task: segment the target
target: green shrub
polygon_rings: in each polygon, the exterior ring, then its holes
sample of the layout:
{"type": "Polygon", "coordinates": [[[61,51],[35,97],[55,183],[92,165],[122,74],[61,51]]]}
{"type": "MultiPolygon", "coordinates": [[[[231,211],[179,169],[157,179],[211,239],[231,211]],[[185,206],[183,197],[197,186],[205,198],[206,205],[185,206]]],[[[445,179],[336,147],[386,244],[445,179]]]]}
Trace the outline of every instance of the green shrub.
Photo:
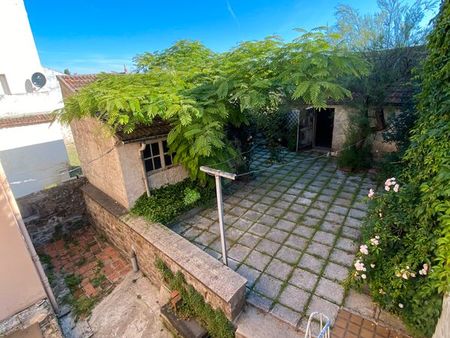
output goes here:
{"type": "Polygon", "coordinates": [[[191,205],[198,201],[201,197],[201,196],[197,189],[192,189],[188,187],[187,187],[184,192],[184,204],[187,206],[191,205]]]}
{"type": "Polygon", "coordinates": [[[234,338],[234,328],[232,324],[221,310],[216,310],[206,303],[202,295],[194,289],[191,285],[187,284],[182,273],[179,271],[175,274],[170,270],[162,260],[158,258],[155,263],[156,266],[161,273],[165,282],[171,290],[175,290],[179,292],[181,296],[181,303],[176,307],[177,315],[183,318],[193,318],[199,320],[208,332],[209,336],[213,338],[234,338]]]}
{"type": "Polygon", "coordinates": [[[358,254],[351,283],[359,287],[367,285],[373,298],[383,308],[400,316],[415,336],[431,336],[433,332],[440,313],[442,299],[429,276],[430,269],[436,256],[435,252],[440,235],[440,231],[433,223],[421,222],[412,208],[420,202],[420,189],[414,185],[401,185],[398,192],[393,191],[393,186],[390,186],[390,191],[383,194],[376,192],[371,202],[368,217],[363,228],[362,245],[358,254]],[[425,273],[424,267],[428,267],[425,273]]]}
{"type": "Polygon", "coordinates": [[[188,179],[181,182],[150,191],[150,197],[145,194],[138,199],[131,211],[134,214],[142,216],[151,221],[167,224],[179,215],[193,207],[203,205],[212,199],[214,195],[214,189],[209,185],[202,187],[188,179]]]}

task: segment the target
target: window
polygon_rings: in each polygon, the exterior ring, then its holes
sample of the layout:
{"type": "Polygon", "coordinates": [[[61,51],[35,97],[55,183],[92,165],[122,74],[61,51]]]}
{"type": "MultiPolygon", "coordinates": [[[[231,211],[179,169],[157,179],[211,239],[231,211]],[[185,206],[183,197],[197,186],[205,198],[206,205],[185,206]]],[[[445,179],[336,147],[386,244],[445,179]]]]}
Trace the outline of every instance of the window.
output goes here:
{"type": "Polygon", "coordinates": [[[172,154],[169,153],[168,145],[166,140],[158,140],[147,144],[143,152],[143,158],[145,169],[147,173],[163,169],[170,167],[173,163],[173,159],[172,154]]]}
{"type": "Polygon", "coordinates": [[[0,74],[0,95],[10,95],[11,93],[6,77],[4,74],[0,74]]]}

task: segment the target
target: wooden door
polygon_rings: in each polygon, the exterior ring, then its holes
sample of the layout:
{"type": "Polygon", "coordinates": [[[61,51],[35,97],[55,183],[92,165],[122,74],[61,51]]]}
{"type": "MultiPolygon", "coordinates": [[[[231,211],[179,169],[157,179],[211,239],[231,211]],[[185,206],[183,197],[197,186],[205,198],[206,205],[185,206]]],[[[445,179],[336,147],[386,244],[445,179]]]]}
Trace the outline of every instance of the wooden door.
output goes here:
{"type": "Polygon", "coordinates": [[[299,151],[300,149],[311,148],[313,145],[313,139],[314,133],[313,135],[314,117],[314,109],[302,109],[299,114],[299,120],[298,147],[299,151]]]}

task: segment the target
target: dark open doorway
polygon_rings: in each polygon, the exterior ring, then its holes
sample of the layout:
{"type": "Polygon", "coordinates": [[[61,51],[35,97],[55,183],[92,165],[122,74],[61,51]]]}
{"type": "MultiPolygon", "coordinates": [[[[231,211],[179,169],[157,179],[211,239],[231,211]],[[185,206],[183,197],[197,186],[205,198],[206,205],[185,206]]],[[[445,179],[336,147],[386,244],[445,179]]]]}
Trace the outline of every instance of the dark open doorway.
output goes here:
{"type": "Polygon", "coordinates": [[[314,144],[316,147],[327,148],[331,148],[332,144],[333,129],[334,121],[334,108],[327,108],[316,111],[315,127],[315,140],[314,144]]]}

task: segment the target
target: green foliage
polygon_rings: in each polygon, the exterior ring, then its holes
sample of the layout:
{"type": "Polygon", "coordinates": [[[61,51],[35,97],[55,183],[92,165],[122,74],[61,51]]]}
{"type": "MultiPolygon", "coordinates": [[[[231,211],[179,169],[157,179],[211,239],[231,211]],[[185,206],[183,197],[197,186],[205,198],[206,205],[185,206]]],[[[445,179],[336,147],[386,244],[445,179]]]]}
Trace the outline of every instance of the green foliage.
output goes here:
{"type": "Polygon", "coordinates": [[[275,112],[284,99],[289,98],[316,107],[324,107],[329,98],[340,99],[351,96],[350,92],[340,84],[339,79],[345,76],[360,76],[367,72],[367,64],[356,54],[349,53],[342,45],[338,35],[319,29],[312,32],[304,33],[292,42],[286,43],[272,37],[261,41],[243,42],[229,52],[215,54],[197,42],[181,41],[165,51],[139,55],[135,59],[138,70],[144,73],[121,75],[101,74],[96,82],[84,88],[67,100],[60,121],[67,122],[87,116],[95,117],[102,120],[113,130],[121,129],[129,133],[139,124],[150,124],[158,117],[171,123],[172,129],[168,136],[169,149],[174,153],[174,162],[181,164],[188,170],[192,179],[206,182],[206,174],[198,170],[201,165],[211,165],[220,161],[219,169],[234,170],[227,159],[238,157],[240,153],[225,136],[228,124],[237,127],[248,125],[249,116],[257,114],[269,114],[275,112]]]}
{"type": "Polygon", "coordinates": [[[82,277],[78,275],[74,274],[68,274],[64,279],[67,286],[73,294],[78,288],[82,280],[82,277]]]}
{"type": "Polygon", "coordinates": [[[67,302],[71,305],[71,307],[76,319],[80,318],[84,318],[90,315],[97,301],[98,300],[94,297],[91,298],[83,295],[79,297],[68,296],[67,302]]]}
{"type": "Polygon", "coordinates": [[[199,206],[206,203],[212,199],[214,195],[214,191],[211,185],[203,187],[188,179],[175,184],[169,185],[150,191],[150,197],[145,194],[138,199],[130,212],[144,217],[151,221],[167,224],[179,215],[195,206],[199,206]]]}
{"type": "Polygon", "coordinates": [[[184,192],[184,199],[183,201],[186,206],[192,205],[193,204],[198,201],[201,197],[200,193],[195,189],[190,189],[192,188],[187,187],[184,192]]]}
{"type": "Polygon", "coordinates": [[[402,166],[398,179],[401,185],[398,192],[392,191],[392,186],[385,194],[376,194],[371,206],[363,236],[364,243],[368,248],[368,254],[360,253],[358,258],[364,265],[365,270],[353,276],[353,282],[359,284],[367,284],[374,299],[385,308],[399,315],[415,335],[430,337],[433,333],[435,326],[440,314],[443,294],[450,290],[450,143],[447,138],[450,133],[450,114],[449,59],[450,37],[448,33],[450,29],[450,2],[443,2],[427,45],[428,55],[423,67],[422,79],[422,90],[419,96],[418,119],[411,133],[410,144],[402,159],[402,166]],[[372,242],[377,235],[380,241],[376,246],[372,242]]]}
{"type": "Polygon", "coordinates": [[[200,321],[212,338],[233,338],[235,329],[232,324],[221,310],[214,310],[210,305],[206,303],[202,295],[194,289],[191,285],[187,284],[182,273],[179,271],[174,274],[161,259],[157,258],[155,265],[161,273],[164,280],[171,290],[175,290],[179,292],[181,297],[181,304],[177,306],[177,315],[178,315],[184,318],[194,318],[200,321]]]}

